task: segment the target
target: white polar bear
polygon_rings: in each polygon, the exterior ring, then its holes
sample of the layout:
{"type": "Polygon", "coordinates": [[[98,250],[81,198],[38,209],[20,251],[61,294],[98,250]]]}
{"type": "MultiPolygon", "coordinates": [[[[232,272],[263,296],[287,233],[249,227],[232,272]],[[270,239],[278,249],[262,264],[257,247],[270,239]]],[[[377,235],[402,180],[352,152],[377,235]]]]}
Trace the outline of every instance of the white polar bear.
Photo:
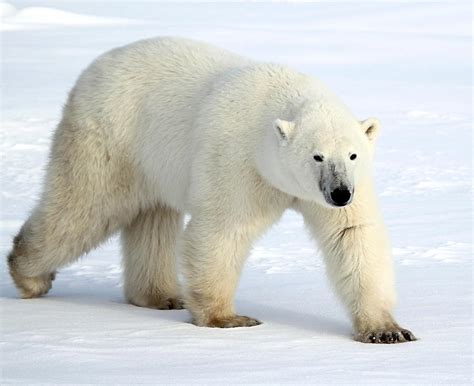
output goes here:
{"type": "Polygon", "coordinates": [[[412,333],[399,327],[391,316],[394,296],[390,251],[374,193],[370,171],[373,143],[379,127],[376,119],[357,121],[345,106],[317,80],[280,65],[255,62],[202,43],[178,38],[158,38],[138,42],[109,52],[101,56],[83,72],[70,94],[54,138],[42,196],[37,206],[16,237],[8,260],[12,277],[24,298],[41,296],[49,290],[56,270],[87,252],[118,231],[122,231],[125,277],[125,296],[132,304],[162,309],[182,307],[182,302],[176,272],[176,254],[180,255],[186,281],[184,299],[196,325],[215,327],[253,326],[259,324],[258,320],[236,314],[233,307],[233,297],[241,268],[253,241],[289,208],[301,212],[308,227],[324,252],[329,276],[352,318],[356,339],[365,342],[388,343],[415,339],[412,333]],[[184,213],[192,217],[182,232],[184,213]]]}

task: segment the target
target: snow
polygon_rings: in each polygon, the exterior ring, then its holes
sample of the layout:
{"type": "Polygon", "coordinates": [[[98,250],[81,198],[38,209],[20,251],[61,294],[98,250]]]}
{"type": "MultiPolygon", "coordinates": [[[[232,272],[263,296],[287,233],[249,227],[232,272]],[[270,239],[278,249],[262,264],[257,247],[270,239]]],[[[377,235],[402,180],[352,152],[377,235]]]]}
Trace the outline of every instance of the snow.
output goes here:
{"type": "Polygon", "coordinates": [[[45,28],[50,28],[56,26],[106,26],[126,24],[134,24],[139,22],[134,20],[123,18],[111,18],[99,17],[91,15],[86,15],[43,7],[29,7],[18,10],[12,5],[7,3],[1,3],[0,14],[2,17],[2,30],[19,30],[45,28]]]}
{"type": "Polygon", "coordinates": [[[284,63],[320,78],[339,94],[361,119],[376,115],[383,124],[377,147],[375,174],[382,209],[392,238],[399,299],[396,316],[401,325],[411,329],[420,340],[400,345],[365,345],[351,340],[351,324],[326,281],[322,261],[297,214],[290,212],[256,244],[246,266],[235,298],[238,312],[259,318],[265,323],[253,328],[224,330],[199,328],[191,324],[187,311],[155,311],[125,304],[121,292],[120,249],[116,238],[59,273],[51,292],[43,299],[19,300],[3,263],[0,268],[1,352],[1,383],[151,383],[204,384],[253,383],[418,384],[472,384],[472,249],[472,161],[471,4],[462,2],[232,3],[211,4],[120,1],[109,7],[106,2],[54,1],[0,3],[2,19],[2,89],[0,254],[7,255],[12,237],[30,212],[39,193],[51,136],[69,88],[82,69],[96,56],[110,48],[154,35],[181,35],[209,41],[253,58],[284,63]]]}

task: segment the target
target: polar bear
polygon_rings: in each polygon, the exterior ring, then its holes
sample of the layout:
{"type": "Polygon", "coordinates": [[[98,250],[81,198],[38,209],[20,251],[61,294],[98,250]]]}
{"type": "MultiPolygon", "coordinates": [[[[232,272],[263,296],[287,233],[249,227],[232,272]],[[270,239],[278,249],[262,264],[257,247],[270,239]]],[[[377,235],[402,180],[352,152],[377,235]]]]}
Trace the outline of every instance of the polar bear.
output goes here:
{"type": "Polygon", "coordinates": [[[379,129],[378,120],[371,118],[359,122],[336,96],[316,79],[280,65],[255,62],[204,43],[178,38],[166,37],[140,41],[108,52],[96,59],[81,75],[70,93],[54,137],[42,195],[36,207],[15,238],[8,260],[11,275],[23,298],[38,297],[48,292],[57,269],[75,260],[120,230],[123,244],[125,298],[132,304],[160,309],[182,308],[184,302],[197,326],[234,327],[259,325],[258,320],[234,313],[233,298],[241,268],[254,240],[289,208],[301,212],[307,226],[324,253],[329,277],[352,318],[355,339],[363,342],[388,343],[415,340],[411,332],[398,326],[392,316],[394,293],[390,249],[374,193],[370,169],[375,137],[379,129]],[[181,258],[185,285],[181,292],[177,277],[177,255],[181,258]],[[190,220],[183,231],[183,214],[190,214],[190,220]]]}

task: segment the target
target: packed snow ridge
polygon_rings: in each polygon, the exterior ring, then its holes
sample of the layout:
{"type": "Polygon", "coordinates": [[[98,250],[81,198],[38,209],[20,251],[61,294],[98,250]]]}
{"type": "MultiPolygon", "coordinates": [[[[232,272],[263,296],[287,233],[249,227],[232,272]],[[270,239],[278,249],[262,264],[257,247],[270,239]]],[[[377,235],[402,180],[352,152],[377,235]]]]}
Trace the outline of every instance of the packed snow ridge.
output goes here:
{"type": "Polygon", "coordinates": [[[59,27],[80,27],[129,25],[142,23],[139,21],[125,18],[115,17],[103,17],[91,15],[75,13],[52,8],[42,7],[30,7],[19,9],[8,3],[0,2],[1,30],[5,31],[18,30],[22,30],[41,29],[59,27]]]}

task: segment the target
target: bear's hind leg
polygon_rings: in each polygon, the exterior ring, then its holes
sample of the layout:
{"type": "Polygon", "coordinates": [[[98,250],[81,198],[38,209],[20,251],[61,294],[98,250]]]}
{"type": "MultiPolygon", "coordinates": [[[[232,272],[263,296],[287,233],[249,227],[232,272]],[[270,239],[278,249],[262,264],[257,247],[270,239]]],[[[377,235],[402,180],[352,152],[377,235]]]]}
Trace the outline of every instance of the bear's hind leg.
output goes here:
{"type": "Polygon", "coordinates": [[[176,265],[176,240],[182,229],[182,215],[173,209],[158,206],[158,207],[140,212],[130,225],[124,228],[122,232],[122,240],[124,259],[124,290],[127,301],[134,305],[159,309],[183,309],[183,303],[177,278],[176,265]]]}
{"type": "Polygon", "coordinates": [[[19,233],[14,239],[13,248],[8,257],[8,263],[11,276],[22,298],[34,298],[46,294],[51,288],[57,269],[76,260],[77,258],[91,250],[108,237],[117,229],[117,219],[92,214],[94,208],[90,208],[86,213],[82,212],[87,206],[85,202],[70,201],[70,205],[55,205],[44,201],[41,204],[23,226],[19,233]]]}
{"type": "Polygon", "coordinates": [[[23,298],[38,297],[48,292],[55,272],[58,268],[74,261],[82,255],[90,251],[131,220],[138,212],[141,198],[140,193],[144,190],[141,181],[137,182],[135,174],[126,157],[119,150],[109,151],[106,139],[100,132],[100,127],[96,127],[93,122],[82,122],[82,126],[75,124],[70,106],[65,108],[65,115],[56,130],[45,180],[43,193],[38,205],[15,238],[13,248],[8,257],[10,273],[23,298]]]}

